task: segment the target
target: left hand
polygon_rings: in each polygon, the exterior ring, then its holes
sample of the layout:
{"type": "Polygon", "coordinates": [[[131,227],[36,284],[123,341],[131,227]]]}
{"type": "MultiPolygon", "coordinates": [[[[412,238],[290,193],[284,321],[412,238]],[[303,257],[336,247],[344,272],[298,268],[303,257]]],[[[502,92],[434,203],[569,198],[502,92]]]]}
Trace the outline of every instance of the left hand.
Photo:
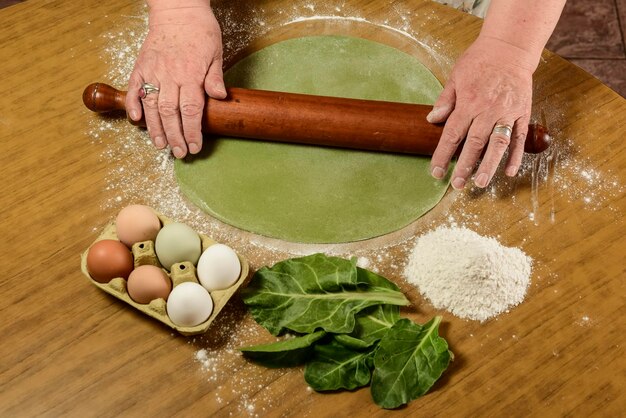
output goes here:
{"type": "Polygon", "coordinates": [[[532,99],[532,74],[534,69],[524,51],[494,38],[479,37],[458,60],[444,89],[427,118],[430,123],[446,122],[441,138],[431,160],[431,173],[436,178],[443,178],[453,155],[462,141],[466,139],[452,176],[452,186],[456,189],[462,189],[472,174],[481,154],[486,150],[474,178],[475,185],[482,188],[489,184],[508,147],[509,153],[505,169],[506,176],[515,176],[521,163],[530,118],[532,99]],[[510,137],[502,133],[493,133],[495,125],[508,125],[513,129],[510,137]]]}

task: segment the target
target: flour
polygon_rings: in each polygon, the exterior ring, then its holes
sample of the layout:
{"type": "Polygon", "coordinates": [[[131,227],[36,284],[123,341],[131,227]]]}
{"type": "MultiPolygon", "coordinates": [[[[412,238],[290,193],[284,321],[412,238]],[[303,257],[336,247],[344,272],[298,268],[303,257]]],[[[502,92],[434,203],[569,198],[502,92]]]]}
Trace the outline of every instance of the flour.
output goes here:
{"type": "Polygon", "coordinates": [[[484,321],[497,315],[522,302],[529,284],[532,260],[519,249],[503,247],[495,238],[484,237],[466,228],[448,227],[441,227],[420,237],[417,241],[409,260],[405,273],[408,281],[418,287],[422,295],[429,299],[436,308],[447,310],[456,316],[463,318],[484,321]]]}
{"type": "MultiPolygon", "coordinates": [[[[131,125],[124,119],[114,119],[89,114],[86,135],[107,166],[102,193],[102,208],[105,213],[114,213],[133,202],[147,204],[171,218],[188,224],[194,229],[233,247],[250,261],[252,269],[273,264],[286,258],[320,252],[347,258],[357,256],[359,265],[394,280],[407,273],[412,284],[420,282],[416,269],[416,255],[411,256],[409,266],[404,264],[412,250],[414,234],[444,224],[450,225],[448,234],[458,236],[463,225],[484,234],[510,220],[518,220],[527,232],[528,244],[533,242],[533,226],[535,222],[546,222],[547,216],[539,216],[531,223],[526,216],[532,208],[530,198],[522,193],[529,188],[534,156],[526,154],[519,175],[514,181],[505,177],[500,169],[493,183],[485,190],[472,187],[463,192],[451,191],[445,203],[449,206],[403,232],[379,239],[347,245],[295,245],[246,234],[211,218],[181,196],[174,176],[173,159],[168,150],[159,151],[153,147],[146,132],[131,125]],[[487,216],[479,216],[474,209],[477,198],[497,202],[506,199],[511,213],[491,213],[487,216]]],[[[211,387],[213,399],[221,406],[220,415],[265,416],[275,403],[269,387],[286,373],[285,369],[265,369],[261,372],[243,358],[236,348],[261,342],[265,332],[249,317],[244,318],[237,303],[229,303],[205,335],[186,340],[194,347],[193,364],[206,385],[211,387]]],[[[372,24],[377,29],[389,31],[419,44],[449,71],[454,61],[445,52],[449,46],[443,41],[424,34],[423,25],[440,18],[433,12],[411,12],[396,1],[392,11],[366,20],[361,13],[343,2],[315,3],[314,11],[304,1],[296,0],[291,8],[270,11],[261,5],[249,5],[245,20],[233,11],[234,3],[223,1],[222,7],[214,6],[223,31],[225,61],[232,64],[250,44],[279,28],[294,23],[308,23],[311,17],[324,22],[342,24],[372,24]],[[280,16],[276,21],[267,17],[272,13],[280,16]]],[[[548,172],[546,163],[539,166],[540,196],[552,193],[573,203],[584,201],[584,210],[614,210],[616,219],[622,222],[621,210],[610,203],[625,190],[617,173],[611,173],[586,159],[565,136],[559,136],[555,129],[566,124],[561,97],[554,95],[542,102],[539,109],[547,109],[547,123],[557,140],[554,145],[560,148],[555,172],[548,172]]],[[[101,59],[108,70],[92,81],[103,81],[125,90],[138,52],[147,31],[147,14],[144,8],[139,16],[126,16],[123,22],[112,24],[109,31],[100,35],[101,59]]],[[[515,250],[507,249],[527,264],[526,286],[519,285],[517,300],[489,293],[488,306],[493,305],[503,311],[523,301],[530,272],[530,260],[515,250]]],[[[455,244],[460,251],[452,249],[453,239],[448,246],[431,238],[437,245],[429,250],[432,260],[421,257],[421,263],[428,267],[445,254],[433,254],[436,248],[459,252],[454,261],[466,258],[465,250],[471,243],[455,244]]],[[[448,304],[461,305],[459,316],[472,312],[473,306],[458,296],[448,304]]],[[[581,326],[588,326],[598,320],[581,314],[572,320],[581,326]]],[[[444,291],[421,292],[433,302],[444,291]]],[[[109,219],[98,219],[99,224],[89,228],[95,235],[109,219]]],[[[543,275],[540,285],[546,286],[548,279],[557,280],[557,274],[543,275]]],[[[492,255],[509,254],[501,248],[492,255]]],[[[419,239],[423,245],[429,242],[425,235],[419,239]]],[[[609,118],[607,114],[594,114],[596,118],[609,118]]],[[[556,206],[557,223],[561,207],[556,206]]],[[[536,85],[536,91],[543,91],[544,86],[536,85]]],[[[549,200],[539,207],[551,206],[549,200]]],[[[451,279],[470,278],[459,275],[451,279]]],[[[480,242],[486,238],[474,236],[480,242]]]]}

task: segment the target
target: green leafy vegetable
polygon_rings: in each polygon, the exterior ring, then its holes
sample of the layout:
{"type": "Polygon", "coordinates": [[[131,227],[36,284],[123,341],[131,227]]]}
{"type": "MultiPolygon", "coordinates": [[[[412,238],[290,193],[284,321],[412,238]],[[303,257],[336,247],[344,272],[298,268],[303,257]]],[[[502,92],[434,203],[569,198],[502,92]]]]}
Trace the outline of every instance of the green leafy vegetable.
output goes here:
{"type": "Polygon", "coordinates": [[[360,339],[354,337],[348,334],[335,334],[334,337],[335,341],[350,349],[359,350],[363,350],[368,348],[372,346],[372,345],[360,339]]]}
{"type": "Polygon", "coordinates": [[[267,367],[277,368],[278,367],[291,367],[302,364],[309,358],[312,350],[312,345],[327,334],[323,331],[319,331],[314,333],[298,337],[287,339],[273,343],[246,347],[240,349],[245,356],[254,361],[267,367]]]}
{"type": "Polygon", "coordinates": [[[305,363],[305,380],[315,391],[350,390],[370,384],[373,400],[383,408],[396,408],[426,393],[446,369],[452,357],[445,339],[438,336],[438,328],[441,320],[438,316],[423,326],[401,318],[399,306],[409,303],[396,285],[383,277],[367,270],[356,267],[355,260],[346,260],[320,254],[283,261],[270,268],[265,267],[259,270],[243,293],[243,299],[256,321],[276,336],[287,329],[306,335],[270,344],[241,348],[245,357],[270,367],[287,367],[305,363]]]}
{"type": "Polygon", "coordinates": [[[387,333],[380,342],[375,356],[374,363],[375,368],[372,379],[371,390],[374,401],[380,406],[387,409],[396,408],[426,393],[446,369],[452,357],[452,353],[448,349],[446,340],[438,336],[438,327],[442,317],[437,317],[423,325],[419,325],[407,319],[400,319],[387,333]]]}
{"type": "Polygon", "coordinates": [[[384,288],[393,290],[400,291],[399,287],[394,283],[383,277],[375,273],[368,270],[362,268],[356,267],[356,275],[357,273],[356,281],[360,284],[372,287],[379,288],[384,288]]]}
{"type": "Polygon", "coordinates": [[[400,319],[398,306],[388,305],[378,305],[362,311],[355,317],[355,326],[352,332],[348,335],[354,338],[361,340],[369,346],[380,340],[395,323],[400,319]]]}
{"type": "Polygon", "coordinates": [[[335,257],[329,257],[321,254],[286,260],[276,264],[272,268],[262,267],[254,276],[250,284],[242,293],[244,302],[257,322],[276,335],[287,329],[301,333],[310,333],[320,329],[334,333],[351,333],[355,326],[355,314],[368,307],[382,304],[399,305],[409,305],[408,301],[395,285],[382,277],[355,267],[355,260],[350,261],[335,257]]]}
{"type": "Polygon", "coordinates": [[[350,390],[367,385],[371,379],[371,369],[373,365],[374,349],[373,347],[364,352],[350,349],[333,339],[327,344],[317,344],[314,348],[314,354],[311,360],[306,364],[304,376],[307,383],[316,391],[325,391],[341,389],[346,389],[350,390]]]}

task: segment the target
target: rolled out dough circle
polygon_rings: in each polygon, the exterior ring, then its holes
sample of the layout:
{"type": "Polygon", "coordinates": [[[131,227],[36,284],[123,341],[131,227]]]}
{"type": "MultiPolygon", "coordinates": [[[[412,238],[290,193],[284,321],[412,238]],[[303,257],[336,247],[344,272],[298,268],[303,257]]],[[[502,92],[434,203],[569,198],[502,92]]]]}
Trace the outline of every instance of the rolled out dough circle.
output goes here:
{"type": "MultiPolygon", "coordinates": [[[[445,193],[449,180],[436,181],[429,174],[429,158],[246,140],[205,138],[203,150],[198,156],[175,162],[175,172],[182,192],[194,203],[213,216],[236,227],[266,236],[300,243],[339,243],[369,239],[398,230],[414,221],[436,205],[445,193]]],[[[398,50],[369,40],[340,36],[313,36],[287,40],[274,44],[252,54],[235,64],[225,75],[226,85],[249,88],[367,99],[433,104],[442,88],[436,78],[415,58],[398,50]]]]}

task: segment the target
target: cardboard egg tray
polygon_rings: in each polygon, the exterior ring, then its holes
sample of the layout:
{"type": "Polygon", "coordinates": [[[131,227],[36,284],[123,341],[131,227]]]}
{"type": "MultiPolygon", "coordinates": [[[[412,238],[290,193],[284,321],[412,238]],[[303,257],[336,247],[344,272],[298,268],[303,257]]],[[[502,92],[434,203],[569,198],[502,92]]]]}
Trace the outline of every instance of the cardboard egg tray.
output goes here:
{"type": "MultiPolygon", "coordinates": [[[[120,277],[112,279],[109,283],[100,283],[92,279],[87,269],[87,256],[89,248],[81,254],[81,270],[90,281],[95,286],[132,306],[147,315],[158,320],[186,336],[204,333],[228,301],[245,281],[249,272],[249,266],[246,260],[238,254],[241,267],[241,272],[237,281],[229,288],[222,290],[209,292],[214,304],[213,310],[209,318],[201,324],[191,327],[183,327],[175,325],[168,317],[166,307],[166,302],[163,298],[156,299],[147,304],[140,304],[131,299],[126,288],[126,279],[120,277]]],[[[155,253],[153,240],[135,243],[132,248],[135,268],[147,264],[162,267],[155,253]]],[[[199,283],[193,263],[186,261],[173,265],[170,272],[166,272],[172,281],[172,289],[179,284],[188,281],[199,283]]],[[[108,239],[118,240],[115,223],[110,223],[92,245],[101,240],[108,239]]],[[[202,234],[197,234],[201,237],[202,252],[217,242],[202,234]]],[[[167,225],[171,220],[161,215],[157,214],[163,226],[167,225]]]]}

